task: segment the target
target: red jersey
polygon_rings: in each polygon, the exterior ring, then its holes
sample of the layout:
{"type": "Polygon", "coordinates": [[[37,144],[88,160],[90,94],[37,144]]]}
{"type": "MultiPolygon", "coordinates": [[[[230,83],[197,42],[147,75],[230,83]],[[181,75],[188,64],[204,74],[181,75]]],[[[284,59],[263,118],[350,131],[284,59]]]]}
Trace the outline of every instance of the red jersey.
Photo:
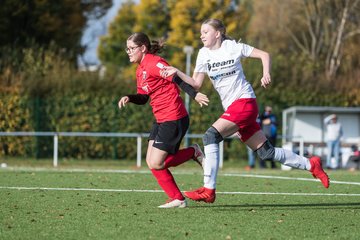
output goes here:
{"type": "Polygon", "coordinates": [[[183,101],[180,95],[180,91],[176,84],[172,82],[173,75],[163,79],[160,75],[160,70],[165,66],[169,65],[164,59],[156,55],[150,54],[146,54],[141,62],[138,66],[136,71],[137,85],[137,94],[145,94],[149,96],[151,100],[150,103],[152,110],[157,122],[159,123],[167,121],[172,121],[180,119],[188,115],[183,101]]]}

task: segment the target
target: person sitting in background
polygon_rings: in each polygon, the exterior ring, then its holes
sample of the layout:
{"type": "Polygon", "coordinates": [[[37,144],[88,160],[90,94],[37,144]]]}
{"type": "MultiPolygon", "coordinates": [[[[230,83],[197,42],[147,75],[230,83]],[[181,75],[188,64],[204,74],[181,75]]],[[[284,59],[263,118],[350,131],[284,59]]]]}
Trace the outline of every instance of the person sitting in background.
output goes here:
{"type": "Polygon", "coordinates": [[[340,140],[343,134],[342,125],[336,120],[338,120],[336,114],[331,114],[324,119],[324,123],[326,127],[327,152],[327,157],[326,166],[329,170],[330,169],[334,168],[335,169],[340,167],[339,157],[340,153],[340,140]],[[336,165],[333,166],[331,160],[332,156],[333,158],[334,156],[336,165]]]}
{"type": "Polygon", "coordinates": [[[351,170],[349,171],[359,170],[360,168],[360,152],[357,145],[352,145],[351,148],[352,152],[350,156],[349,157],[347,164],[347,169],[351,170]]]}

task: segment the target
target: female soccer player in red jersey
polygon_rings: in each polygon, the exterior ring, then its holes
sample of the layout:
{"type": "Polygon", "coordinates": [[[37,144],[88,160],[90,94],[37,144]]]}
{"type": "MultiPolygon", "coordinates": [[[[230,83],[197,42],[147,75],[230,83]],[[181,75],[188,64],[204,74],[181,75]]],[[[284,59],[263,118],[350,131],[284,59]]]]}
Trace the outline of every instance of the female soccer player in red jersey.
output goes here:
{"type": "Polygon", "coordinates": [[[309,170],[315,177],[320,179],[325,188],[329,188],[329,178],[322,168],[320,158],[314,157],[308,159],[296,154],[291,151],[280,148],[275,148],[266,138],[259,125],[256,121],[258,114],[258,110],[255,94],[251,86],[245,77],[240,60],[246,57],[256,58],[261,59],[263,67],[263,75],[261,79],[261,84],[264,88],[271,82],[270,71],[270,57],[268,53],[243,43],[238,43],[227,36],[225,27],[221,21],[216,19],[207,19],[201,26],[200,38],[203,43],[204,47],[200,49],[197,58],[194,73],[192,78],[173,67],[165,67],[162,71],[162,76],[169,76],[175,73],[186,82],[198,89],[200,88],[206,75],[209,77],[214,87],[220,95],[221,101],[225,112],[213,124],[206,132],[203,138],[205,157],[203,166],[204,170],[204,186],[194,191],[189,192],[185,192],[185,196],[196,201],[202,201],[210,203],[215,202],[215,196],[216,180],[219,163],[219,144],[225,137],[230,136],[236,133],[244,143],[257,153],[260,159],[267,160],[274,160],[278,161],[282,164],[298,169],[309,170]]]}
{"type": "Polygon", "coordinates": [[[145,104],[150,97],[150,103],[156,122],[154,123],[150,133],[146,157],[146,161],[153,174],[161,187],[170,199],[165,204],[158,206],[161,208],[181,208],[186,207],[187,203],[168,168],[177,166],[191,159],[202,165],[203,155],[200,147],[196,144],[184,149],[179,150],[180,144],[189,126],[189,117],[177,86],[178,85],[201,105],[207,105],[209,100],[206,95],[195,91],[193,87],[182,81],[177,75],[163,78],[160,74],[160,70],[169,65],[164,59],[156,55],[163,47],[163,43],[155,41],[151,42],[146,34],[142,33],[133,33],[127,40],[127,44],[126,51],[129,57],[130,62],[139,64],[136,71],[137,85],[137,94],[124,96],[119,100],[118,105],[121,110],[129,102],[137,104],[145,104]]]}

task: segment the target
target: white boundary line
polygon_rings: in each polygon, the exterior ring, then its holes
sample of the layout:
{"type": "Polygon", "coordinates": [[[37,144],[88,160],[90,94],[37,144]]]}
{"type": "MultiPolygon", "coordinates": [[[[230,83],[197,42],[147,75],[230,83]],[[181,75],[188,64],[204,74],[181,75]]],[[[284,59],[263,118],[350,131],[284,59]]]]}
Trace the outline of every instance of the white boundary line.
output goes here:
{"type": "MultiPolygon", "coordinates": [[[[288,177],[274,176],[262,175],[244,174],[223,174],[223,176],[231,176],[246,177],[263,178],[270,179],[274,179],[291,180],[310,181],[319,181],[321,180],[310,178],[302,178],[288,177]]],[[[335,183],[338,184],[355,185],[359,185],[360,187],[360,182],[356,182],[338,181],[329,179],[331,184],[335,183]]]]}
{"type": "MultiPolygon", "coordinates": [[[[59,188],[37,187],[12,187],[0,186],[0,189],[15,190],[33,190],[56,191],[82,191],[105,192],[125,192],[148,193],[161,193],[164,191],[160,190],[148,190],[126,189],[105,189],[83,188],[59,188]]],[[[266,192],[217,192],[217,194],[238,195],[274,195],[307,196],[360,196],[360,194],[335,193],[288,193],[266,192]]]]}
{"type": "MultiPolygon", "coordinates": [[[[141,174],[150,174],[150,171],[144,170],[120,170],[98,169],[61,169],[43,168],[9,167],[3,170],[14,171],[25,171],[48,172],[77,172],[92,173],[90,172],[99,173],[120,173],[141,174]]],[[[220,173],[217,175],[221,176],[242,177],[249,177],[269,179],[293,180],[302,181],[308,181],[319,182],[320,180],[312,178],[302,178],[288,177],[276,176],[262,175],[252,174],[230,173],[220,173]]],[[[330,179],[330,183],[333,184],[356,185],[360,186],[360,182],[337,181],[330,179]]],[[[194,171],[188,172],[190,171],[174,171],[174,174],[185,175],[191,175],[199,173],[194,171]]]]}
{"type": "MultiPolygon", "coordinates": [[[[0,189],[17,190],[34,190],[57,191],[84,191],[107,192],[126,192],[149,193],[162,193],[162,190],[148,190],[126,189],[104,189],[82,188],[60,188],[38,187],[20,187],[0,186],[0,189]]],[[[150,171],[140,170],[106,170],[78,169],[58,169],[54,170],[45,168],[8,168],[8,170],[13,171],[18,171],[55,172],[79,172],[114,173],[137,174],[150,174],[150,171]]],[[[290,193],[268,192],[216,192],[219,194],[225,194],[248,195],[277,195],[300,196],[360,196],[360,194],[342,193],[290,193]]],[[[222,176],[235,177],[249,177],[269,179],[293,180],[304,181],[318,181],[320,180],[309,178],[301,178],[287,177],[277,176],[261,175],[251,174],[229,173],[218,174],[222,176]]],[[[331,183],[343,184],[352,185],[360,185],[360,182],[331,181],[331,183]]],[[[181,175],[186,175],[195,174],[198,172],[191,172],[177,171],[174,173],[181,175]]]]}

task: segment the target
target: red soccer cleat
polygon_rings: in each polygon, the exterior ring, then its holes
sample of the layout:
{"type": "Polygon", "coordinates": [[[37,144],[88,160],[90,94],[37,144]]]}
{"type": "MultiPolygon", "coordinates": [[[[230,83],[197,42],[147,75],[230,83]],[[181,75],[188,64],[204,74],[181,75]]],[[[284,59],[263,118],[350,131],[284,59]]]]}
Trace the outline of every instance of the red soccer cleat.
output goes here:
{"type": "Polygon", "coordinates": [[[215,200],[216,196],[215,189],[210,189],[203,187],[202,187],[198,189],[197,190],[184,192],[184,194],[186,197],[195,201],[202,201],[208,203],[213,203],[215,200]]]}
{"type": "Polygon", "coordinates": [[[322,167],[322,165],[320,157],[314,156],[313,155],[310,159],[311,168],[310,171],[312,174],[314,178],[318,178],[321,181],[325,188],[328,188],[330,183],[328,175],[325,173],[322,167]]]}

